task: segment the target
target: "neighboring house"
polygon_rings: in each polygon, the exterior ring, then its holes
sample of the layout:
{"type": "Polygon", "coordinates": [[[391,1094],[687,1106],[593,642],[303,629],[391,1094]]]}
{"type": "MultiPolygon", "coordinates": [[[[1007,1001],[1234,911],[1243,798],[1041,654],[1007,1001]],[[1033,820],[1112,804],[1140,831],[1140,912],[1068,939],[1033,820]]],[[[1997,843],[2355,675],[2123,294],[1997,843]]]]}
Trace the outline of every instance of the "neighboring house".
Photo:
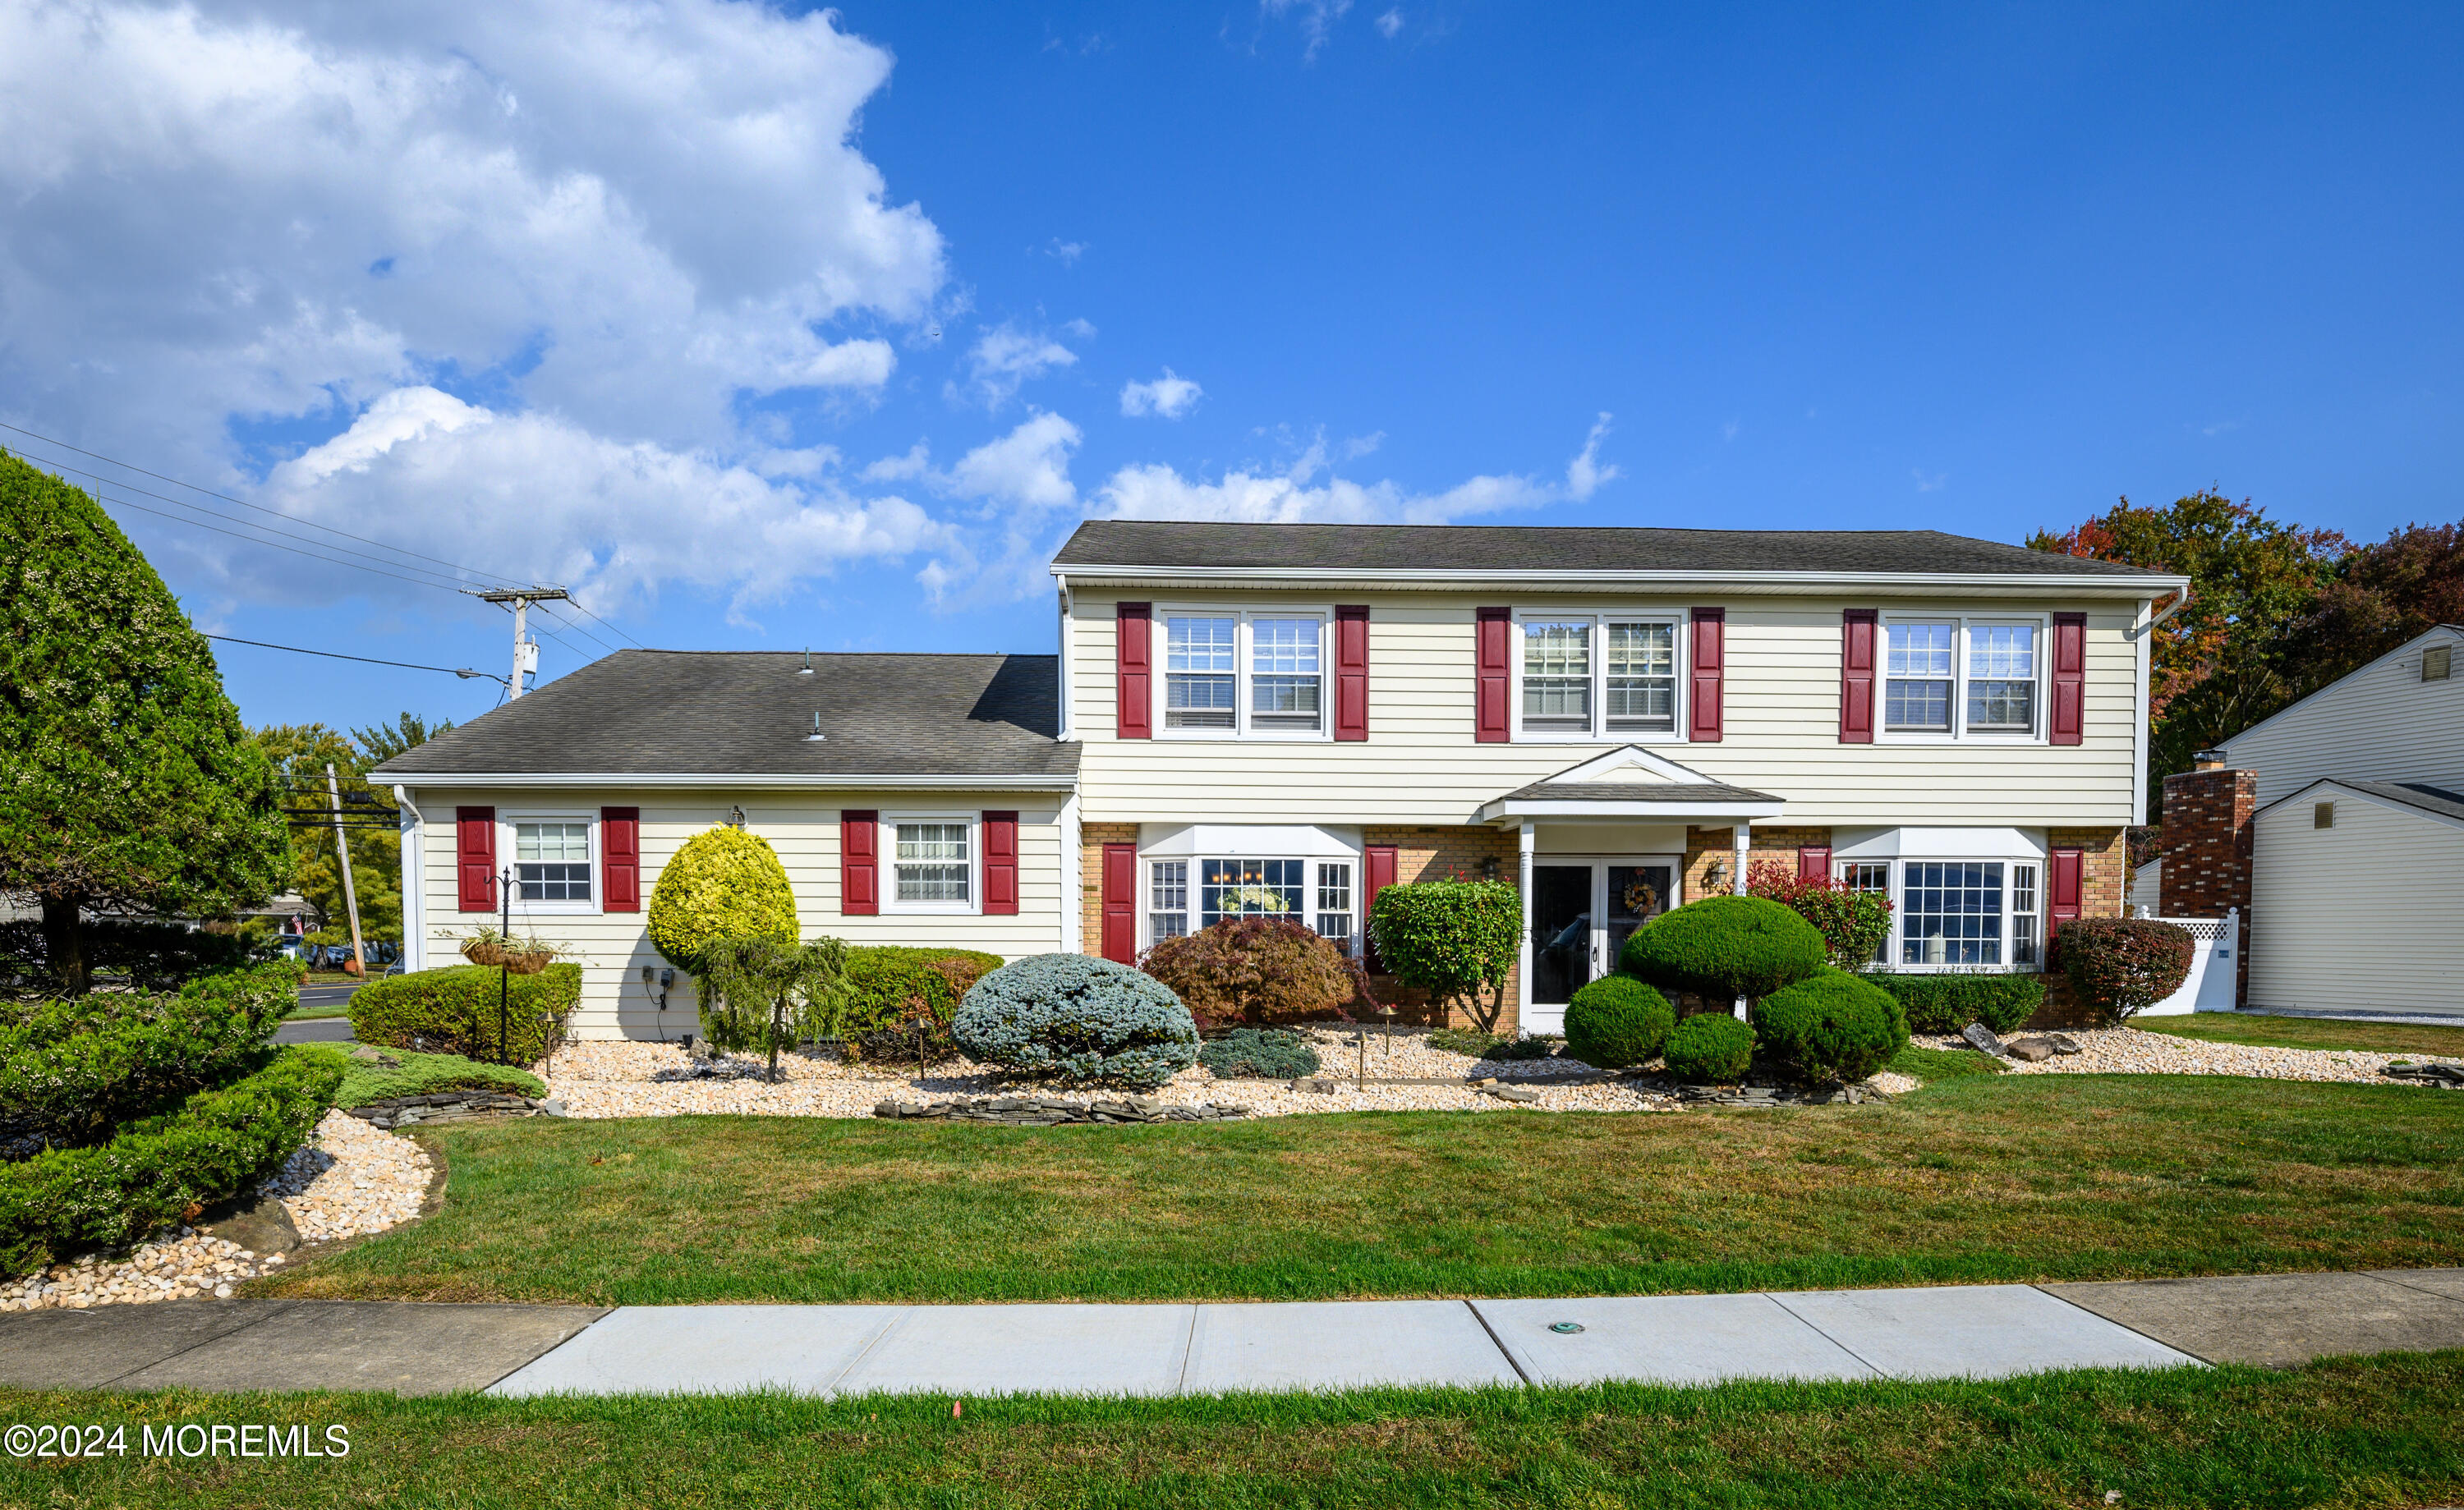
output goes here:
{"type": "Polygon", "coordinates": [[[2138,866],[2133,870],[2126,893],[2126,909],[2132,915],[2154,915],[2161,901],[2163,862],[2161,856],[2138,866]]]}
{"type": "Polygon", "coordinates": [[[808,931],[866,942],[965,945],[1005,954],[1074,950],[1130,961],[1156,939],[1246,911],[1288,914],[1358,951],[1367,908],[1384,885],[1455,876],[1518,881],[1530,927],[1510,991],[1527,1027],[1547,1030],[1641,921],[1700,895],[1741,888],[1746,865],[1769,863],[1887,892],[1898,906],[1888,958],[1906,970],[2038,970],[2047,930],[2068,916],[2119,913],[2146,759],[2147,626],[2183,578],[1931,533],[1097,522],[1083,525],[1058,555],[1059,656],[833,655],[758,653],[619,652],[382,766],[406,807],[406,873],[425,877],[410,931],[430,955],[495,914],[495,874],[517,867],[516,924],[578,948],[586,969],[582,1034],[647,1036],[690,1025],[690,996],[658,1015],[639,910],[666,856],[690,834],[738,815],[786,861],[808,931]]]}
{"type": "Polygon", "coordinates": [[[2456,675],[2464,626],[2439,625],[2201,755],[2197,772],[2166,779],[2166,916],[2216,916],[2236,906],[2247,922],[2241,1004],[2260,1010],[2464,1014],[2464,682],[2456,675]]]}

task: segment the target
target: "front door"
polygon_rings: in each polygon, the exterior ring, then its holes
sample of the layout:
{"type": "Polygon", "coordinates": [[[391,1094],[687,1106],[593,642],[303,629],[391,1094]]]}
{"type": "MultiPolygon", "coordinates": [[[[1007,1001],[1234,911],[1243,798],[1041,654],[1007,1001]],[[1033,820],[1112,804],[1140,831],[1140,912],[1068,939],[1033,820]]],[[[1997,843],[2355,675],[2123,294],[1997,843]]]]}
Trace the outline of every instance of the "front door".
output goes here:
{"type": "Polygon", "coordinates": [[[1676,905],[1680,862],[1673,857],[1535,861],[1532,869],[1532,977],[1529,999],[1535,1007],[1560,1009],[1582,985],[1614,970],[1624,943],[1636,929],[1676,905]]]}

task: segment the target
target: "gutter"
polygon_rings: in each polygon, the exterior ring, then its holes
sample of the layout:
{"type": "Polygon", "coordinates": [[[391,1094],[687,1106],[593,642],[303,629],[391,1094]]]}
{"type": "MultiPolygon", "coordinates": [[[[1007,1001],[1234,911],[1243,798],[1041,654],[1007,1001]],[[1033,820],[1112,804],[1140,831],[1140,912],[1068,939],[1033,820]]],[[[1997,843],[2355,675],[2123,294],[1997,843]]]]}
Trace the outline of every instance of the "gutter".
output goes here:
{"type": "Polygon", "coordinates": [[[737,789],[757,788],[834,790],[1070,791],[1077,786],[1077,775],[1008,775],[888,774],[829,775],[758,773],[657,773],[583,772],[579,773],[380,772],[372,774],[387,780],[413,783],[420,787],[642,787],[690,789],[737,789]]]}
{"type": "Polygon", "coordinates": [[[1717,571],[1608,570],[1392,569],[1293,567],[1092,566],[1051,567],[1054,578],[1074,577],[1082,583],[1101,579],[1114,585],[1305,582],[1469,585],[1514,584],[1529,590],[1568,590],[1617,586],[1715,586],[1733,591],[1797,592],[1807,588],[1889,588],[1892,596],[1918,598],[1948,589],[2054,597],[2065,593],[2122,593],[2144,598],[2151,588],[2188,592],[2189,579],[2167,574],[2099,575],[1802,571],[1717,571]]]}

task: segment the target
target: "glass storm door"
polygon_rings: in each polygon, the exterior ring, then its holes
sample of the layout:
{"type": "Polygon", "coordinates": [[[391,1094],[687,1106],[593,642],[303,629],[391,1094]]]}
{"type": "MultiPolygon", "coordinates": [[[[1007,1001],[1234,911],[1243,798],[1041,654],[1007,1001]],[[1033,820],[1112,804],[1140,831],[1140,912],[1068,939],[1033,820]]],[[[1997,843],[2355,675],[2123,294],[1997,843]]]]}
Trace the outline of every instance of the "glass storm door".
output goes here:
{"type": "Polygon", "coordinates": [[[1595,864],[1533,864],[1531,903],[1533,976],[1530,1000],[1539,1004],[1561,1005],[1593,977],[1595,864]]]}
{"type": "Polygon", "coordinates": [[[1674,905],[1673,891],[1678,864],[1672,860],[1629,864],[1606,863],[1601,962],[1602,972],[1615,971],[1626,940],[1636,930],[1674,905]]]}

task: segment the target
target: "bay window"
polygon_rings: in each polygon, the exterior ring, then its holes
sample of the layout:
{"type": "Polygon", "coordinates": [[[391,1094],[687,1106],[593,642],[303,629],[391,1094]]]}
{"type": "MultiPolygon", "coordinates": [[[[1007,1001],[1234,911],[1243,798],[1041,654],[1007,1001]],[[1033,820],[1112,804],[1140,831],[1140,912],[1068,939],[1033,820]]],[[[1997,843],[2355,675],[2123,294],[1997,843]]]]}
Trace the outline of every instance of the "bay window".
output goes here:
{"type": "Polygon", "coordinates": [[[1281,917],[1312,929],[1349,952],[1353,950],[1359,923],[1354,862],[1285,858],[1150,859],[1146,862],[1148,943],[1184,935],[1226,920],[1251,916],[1281,917]]]}
{"type": "Polygon", "coordinates": [[[1890,932],[1874,956],[1874,963],[1892,970],[2040,970],[2043,952],[2042,865],[2034,860],[1908,858],[1838,863],[1835,873],[1840,886],[1886,896],[1894,905],[1890,932]]]}
{"type": "Polygon", "coordinates": [[[1885,737],[2026,740],[2040,736],[2042,651],[2046,632],[2042,622],[1883,616],[1883,653],[1881,730],[1885,737]]]}
{"type": "Polygon", "coordinates": [[[1589,739],[1639,734],[1675,735],[1679,728],[1681,683],[1678,670],[1680,630],[1677,616],[1604,612],[1524,617],[1519,622],[1518,689],[1514,705],[1519,737],[1589,739]]]}
{"type": "Polygon", "coordinates": [[[1318,612],[1251,610],[1204,612],[1158,609],[1162,629],[1161,726],[1167,735],[1291,738],[1322,738],[1328,733],[1326,677],[1328,615],[1318,612]]]}

